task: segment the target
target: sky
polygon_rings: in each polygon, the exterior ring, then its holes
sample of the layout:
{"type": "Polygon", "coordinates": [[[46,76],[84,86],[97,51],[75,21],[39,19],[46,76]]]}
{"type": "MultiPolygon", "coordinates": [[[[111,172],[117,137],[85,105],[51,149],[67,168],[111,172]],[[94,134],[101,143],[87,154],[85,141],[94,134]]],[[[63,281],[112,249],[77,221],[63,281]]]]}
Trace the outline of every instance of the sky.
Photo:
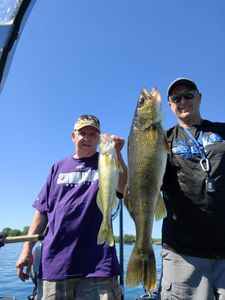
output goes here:
{"type": "MultiPolygon", "coordinates": [[[[20,38],[4,88],[0,95],[0,206],[0,231],[6,227],[21,229],[30,224],[34,211],[32,205],[43,184],[53,163],[69,155],[73,155],[74,151],[71,135],[76,117],[82,114],[94,114],[100,118],[102,131],[124,137],[126,142],[122,152],[127,163],[127,141],[139,93],[144,86],[148,91],[157,86],[163,100],[164,120],[163,125],[166,130],[177,122],[168,105],[166,95],[167,88],[171,81],[180,76],[194,79],[202,95],[201,112],[203,118],[224,123],[225,49],[225,0],[207,0],[115,0],[111,1],[95,0],[38,0],[33,7],[20,38]]],[[[124,207],[123,231],[127,234],[135,234],[134,222],[124,207]]],[[[160,237],[162,221],[154,223],[152,237],[160,237]]],[[[115,236],[119,234],[119,217],[113,223],[115,236]]]]}

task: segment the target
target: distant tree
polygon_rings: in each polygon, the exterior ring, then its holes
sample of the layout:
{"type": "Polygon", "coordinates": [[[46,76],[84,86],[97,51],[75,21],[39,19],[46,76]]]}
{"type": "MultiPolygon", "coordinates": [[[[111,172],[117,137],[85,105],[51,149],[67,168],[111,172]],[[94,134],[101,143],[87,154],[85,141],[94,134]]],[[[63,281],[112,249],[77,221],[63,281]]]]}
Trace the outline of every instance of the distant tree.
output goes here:
{"type": "Polygon", "coordinates": [[[161,245],[161,238],[152,238],[152,243],[156,245],[161,245]]]}
{"type": "MultiPolygon", "coordinates": [[[[126,244],[132,244],[134,243],[136,239],[134,235],[125,234],[123,237],[123,243],[126,244]]],[[[114,236],[115,243],[120,243],[120,236],[114,236]]]]}
{"type": "Polygon", "coordinates": [[[134,243],[136,239],[134,235],[130,235],[126,234],[124,236],[124,243],[127,244],[133,244],[134,243]]]}
{"type": "Polygon", "coordinates": [[[18,229],[11,229],[9,233],[9,236],[20,236],[21,235],[21,231],[18,229]]]}
{"type": "Polygon", "coordinates": [[[114,236],[115,243],[119,243],[120,241],[120,237],[116,236],[114,236]]]}
{"type": "MultiPolygon", "coordinates": [[[[125,234],[123,238],[123,243],[126,244],[131,244],[135,243],[136,239],[137,238],[133,235],[129,234],[125,234]]],[[[156,245],[161,245],[161,238],[152,238],[152,243],[156,245]]],[[[120,237],[118,236],[114,236],[115,242],[116,243],[120,243],[120,237]]]]}
{"type": "Polygon", "coordinates": [[[24,227],[21,233],[23,235],[27,235],[29,230],[29,226],[24,226],[24,227]]]}
{"type": "Polygon", "coordinates": [[[11,230],[11,228],[7,227],[3,229],[1,233],[2,235],[6,237],[10,235],[9,234],[11,230]]]}

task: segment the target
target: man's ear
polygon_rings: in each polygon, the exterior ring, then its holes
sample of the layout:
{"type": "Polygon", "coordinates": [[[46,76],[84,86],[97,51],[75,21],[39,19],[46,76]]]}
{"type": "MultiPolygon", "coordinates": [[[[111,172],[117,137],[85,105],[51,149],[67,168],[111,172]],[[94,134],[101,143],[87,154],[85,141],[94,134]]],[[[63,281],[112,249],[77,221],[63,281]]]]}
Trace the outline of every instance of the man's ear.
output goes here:
{"type": "Polygon", "coordinates": [[[72,132],[72,140],[74,143],[75,134],[76,133],[72,132]]]}

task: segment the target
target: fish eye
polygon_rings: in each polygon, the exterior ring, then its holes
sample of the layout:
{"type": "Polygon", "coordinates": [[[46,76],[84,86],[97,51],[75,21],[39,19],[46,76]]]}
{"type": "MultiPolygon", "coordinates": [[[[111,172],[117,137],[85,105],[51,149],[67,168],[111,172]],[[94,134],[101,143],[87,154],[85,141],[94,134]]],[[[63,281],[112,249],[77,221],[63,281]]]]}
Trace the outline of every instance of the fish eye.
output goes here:
{"type": "Polygon", "coordinates": [[[144,104],[145,99],[144,98],[142,95],[140,95],[138,101],[140,105],[144,104]]]}

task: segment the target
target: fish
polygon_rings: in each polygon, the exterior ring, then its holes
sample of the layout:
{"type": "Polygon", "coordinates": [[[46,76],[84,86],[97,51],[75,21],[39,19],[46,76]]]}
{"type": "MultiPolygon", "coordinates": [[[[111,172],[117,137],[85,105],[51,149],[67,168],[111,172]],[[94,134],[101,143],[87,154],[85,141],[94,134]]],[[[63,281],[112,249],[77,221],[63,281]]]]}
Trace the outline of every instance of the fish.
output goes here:
{"type": "Polygon", "coordinates": [[[149,93],[144,87],[140,92],[128,139],[128,176],[127,183],[124,194],[124,203],[129,213],[135,224],[136,234],[136,240],[130,257],[128,263],[126,277],[126,285],[130,287],[134,287],[141,283],[147,290],[154,290],[157,285],[157,276],[155,258],[151,238],[154,216],[158,219],[166,216],[166,209],[160,191],[165,171],[169,147],[165,132],[162,125],[163,116],[161,95],[155,87],[149,93]]]}
{"type": "Polygon", "coordinates": [[[115,143],[112,139],[110,135],[106,134],[101,134],[100,139],[100,149],[98,165],[99,183],[99,189],[97,195],[97,204],[102,213],[103,216],[98,235],[97,239],[97,243],[100,244],[107,242],[109,246],[114,246],[114,239],[112,229],[112,224],[111,217],[113,208],[117,207],[118,201],[116,195],[116,190],[118,185],[119,177],[119,173],[122,172],[122,167],[119,162],[117,156],[116,148],[115,147],[115,143]]]}

